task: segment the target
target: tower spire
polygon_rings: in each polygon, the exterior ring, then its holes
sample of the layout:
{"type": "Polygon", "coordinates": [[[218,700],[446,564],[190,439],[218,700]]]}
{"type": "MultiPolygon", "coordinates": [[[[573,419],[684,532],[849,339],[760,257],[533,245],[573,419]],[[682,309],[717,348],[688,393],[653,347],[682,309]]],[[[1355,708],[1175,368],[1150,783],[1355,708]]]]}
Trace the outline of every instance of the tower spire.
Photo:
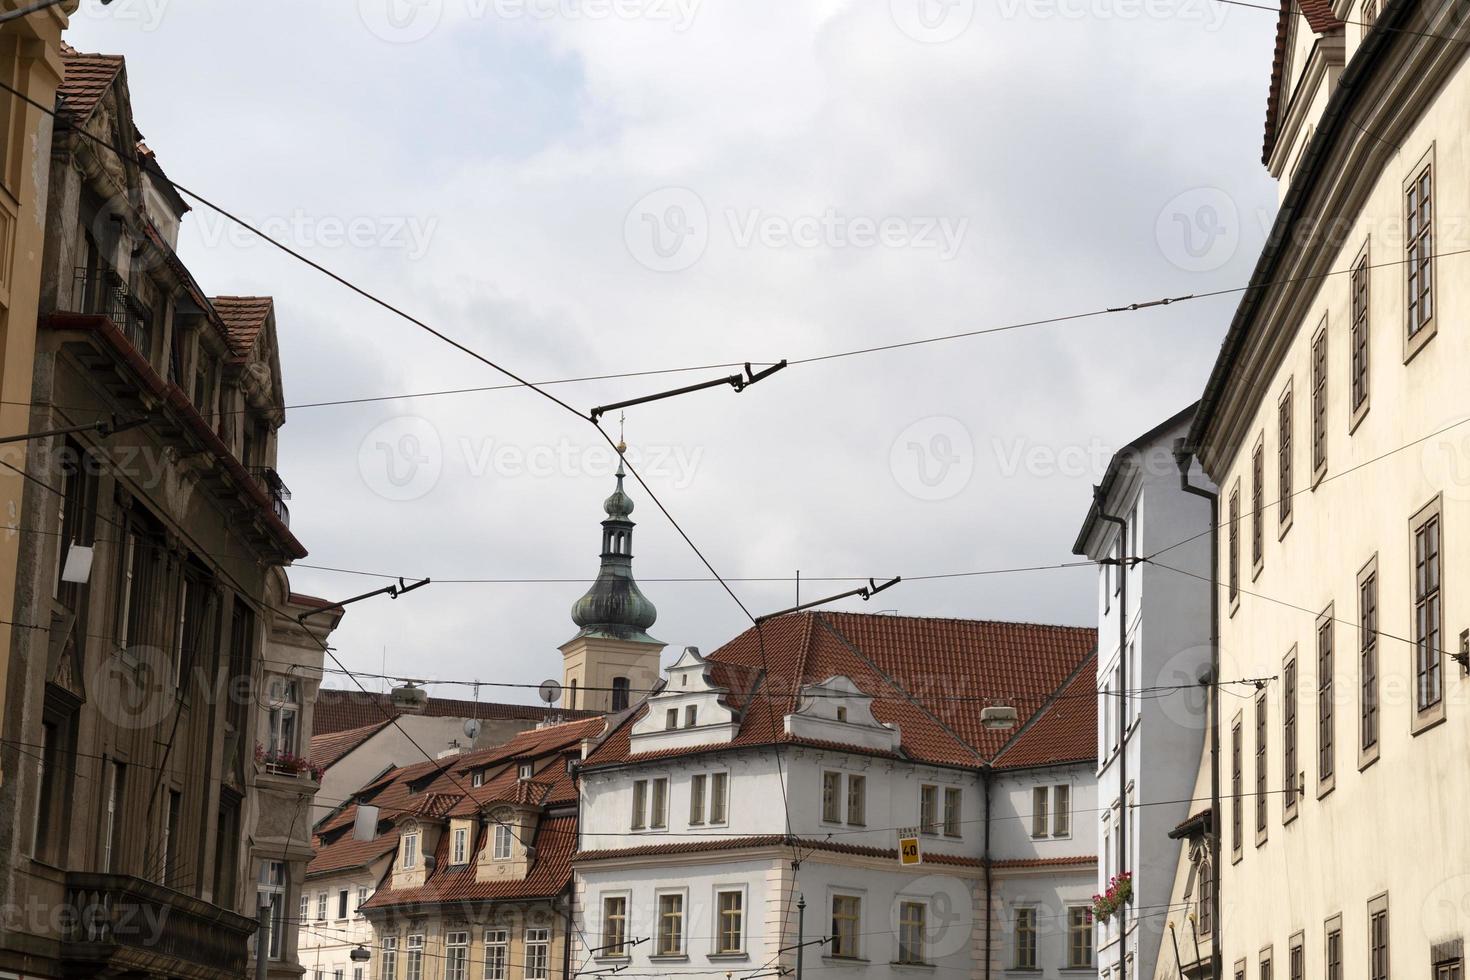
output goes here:
{"type": "Polygon", "coordinates": [[[621,439],[622,420],[620,419],[619,463],[615,473],[616,487],[603,506],[607,517],[602,522],[601,564],[597,578],[587,592],[572,606],[572,619],[580,629],[579,636],[595,636],[655,642],[646,632],[656,620],[656,607],[639,589],[632,572],[632,541],[635,524],[630,518],[635,503],[624,490],[626,445],[621,439]]]}

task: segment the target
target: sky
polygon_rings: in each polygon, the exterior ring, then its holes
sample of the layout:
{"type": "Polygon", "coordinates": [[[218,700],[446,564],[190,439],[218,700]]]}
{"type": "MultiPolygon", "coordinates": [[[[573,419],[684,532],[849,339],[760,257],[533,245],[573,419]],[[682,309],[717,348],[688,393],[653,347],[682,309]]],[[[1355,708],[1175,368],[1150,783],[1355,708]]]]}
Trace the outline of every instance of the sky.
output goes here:
{"type": "MultiPolygon", "coordinates": [[[[547,388],[578,411],[732,373],[732,365],[803,359],[1245,285],[1271,223],[1277,192],[1259,157],[1276,16],[1209,0],[270,0],[242,5],[172,0],[84,0],[67,38],[80,49],[125,55],[135,121],[169,176],[523,378],[539,381],[709,365],[686,373],[568,383],[547,388]]],[[[714,650],[762,614],[803,601],[855,587],[821,577],[911,577],[1064,563],[1111,452],[1199,398],[1237,299],[1227,296],[793,365],[740,393],[724,386],[627,410],[628,459],[740,601],[726,593],[643,488],[633,483],[635,573],[660,613],[651,633],[670,646],[714,650]]],[[[294,590],[339,599],[392,580],[328,569],[436,580],[407,596],[353,604],[331,642],[350,668],[401,677],[533,684],[562,675],[558,647],[576,633],[568,609],[597,570],[603,500],[613,489],[614,454],[592,425],[528,389],[421,394],[508,384],[497,372],[197,206],[185,220],[178,250],[208,293],[274,296],[288,410],[277,467],[292,491],[291,527],[312,554],[290,572],[294,590]],[[313,408],[308,403],[413,394],[421,396],[313,408]],[[453,583],[454,579],[562,579],[558,582],[453,583]]],[[[1096,571],[1074,568],[903,582],[867,603],[849,598],[834,609],[1071,624],[1095,622],[1096,571]]],[[[437,696],[529,702],[532,690],[435,684],[437,696]]]]}

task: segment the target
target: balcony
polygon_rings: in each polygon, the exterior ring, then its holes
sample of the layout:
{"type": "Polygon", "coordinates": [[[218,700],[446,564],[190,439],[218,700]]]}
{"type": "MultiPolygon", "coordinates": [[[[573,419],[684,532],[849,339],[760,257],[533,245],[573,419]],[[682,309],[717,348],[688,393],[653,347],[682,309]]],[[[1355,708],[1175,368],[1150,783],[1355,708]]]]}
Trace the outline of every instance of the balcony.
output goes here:
{"type": "Polygon", "coordinates": [[[273,513],[288,528],[290,523],[289,506],[284,502],[291,499],[291,493],[275,470],[268,467],[252,467],[251,472],[270,497],[273,513]]]}
{"type": "Polygon", "coordinates": [[[126,284],[115,271],[104,268],[77,268],[74,278],[73,308],[70,312],[107,317],[127,338],[141,356],[146,360],[151,358],[153,321],[152,311],[130,295],[126,284]]]}
{"type": "Polygon", "coordinates": [[[62,930],[62,955],[69,975],[104,976],[135,973],[193,980],[237,980],[246,973],[250,939],[256,928],[255,921],[157,884],[127,875],[82,872],[66,874],[66,915],[62,930]]]}

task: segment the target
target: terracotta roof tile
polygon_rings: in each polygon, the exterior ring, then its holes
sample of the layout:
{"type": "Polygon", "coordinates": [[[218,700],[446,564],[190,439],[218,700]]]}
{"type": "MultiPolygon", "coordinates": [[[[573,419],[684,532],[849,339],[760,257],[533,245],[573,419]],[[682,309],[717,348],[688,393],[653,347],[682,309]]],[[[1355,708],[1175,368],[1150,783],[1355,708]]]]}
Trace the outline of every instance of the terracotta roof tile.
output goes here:
{"type": "Polygon", "coordinates": [[[238,360],[248,356],[273,310],[273,299],[269,297],[235,296],[217,296],[209,300],[225,326],[227,339],[233,357],[238,360]]]}
{"type": "Polygon", "coordinates": [[[1330,0],[1282,0],[1278,18],[1269,88],[1262,155],[1262,164],[1268,164],[1275,145],[1285,79],[1286,61],[1290,19],[1299,8],[1310,28],[1319,35],[1343,28],[1344,22],[1335,17],[1330,0]]]}
{"type": "Polygon", "coordinates": [[[309,757],[313,762],[327,769],[366,741],[388,724],[390,720],[384,719],[377,723],[323,735],[313,736],[310,741],[309,757]]]}
{"type": "MultiPolygon", "coordinates": [[[[389,695],[337,689],[320,689],[314,710],[314,735],[322,735],[353,728],[359,728],[385,719],[385,711],[395,717],[402,713],[393,708],[389,695]]],[[[481,702],[430,697],[423,714],[433,717],[472,717],[484,720],[510,720],[543,721],[560,716],[589,717],[595,713],[561,711],[540,706],[481,702]]]]}
{"type": "Polygon", "coordinates": [[[397,836],[385,834],[368,841],[354,840],[350,834],[330,845],[318,847],[306,870],[308,875],[318,875],[367,866],[397,848],[397,836]]]}
{"type": "Polygon", "coordinates": [[[1081,665],[1071,679],[1035,717],[1032,723],[1018,730],[1011,742],[997,757],[997,764],[1008,769],[1035,765],[1096,760],[1096,657],[1094,653],[1081,665]]]}
{"type": "MultiPolygon", "coordinates": [[[[1032,718],[1093,654],[1095,629],[1017,623],[839,613],[804,613],[785,616],[764,623],[764,662],[770,673],[763,676],[761,637],[751,628],[710,655],[713,680],[732,691],[725,701],[740,711],[740,727],[729,748],[798,741],[785,733],[782,718],[794,709],[800,688],[841,673],[874,698],[872,709],[877,720],[899,726],[902,754],[917,761],[969,767],[994,758],[1014,733],[984,728],[981,711],[989,702],[1013,705],[1023,721],[1032,718]]],[[[1068,759],[1095,758],[1095,701],[1089,698],[1068,700],[1062,716],[1044,726],[1046,746],[1068,759]]],[[[630,724],[625,724],[592,754],[587,765],[618,764],[630,758],[630,724]]],[[[639,753],[640,760],[690,752],[639,753]]]]}
{"type": "Polygon", "coordinates": [[[64,74],[56,93],[58,111],[79,121],[88,118],[125,64],[122,56],[80,52],[63,41],[61,52],[64,74]]]}

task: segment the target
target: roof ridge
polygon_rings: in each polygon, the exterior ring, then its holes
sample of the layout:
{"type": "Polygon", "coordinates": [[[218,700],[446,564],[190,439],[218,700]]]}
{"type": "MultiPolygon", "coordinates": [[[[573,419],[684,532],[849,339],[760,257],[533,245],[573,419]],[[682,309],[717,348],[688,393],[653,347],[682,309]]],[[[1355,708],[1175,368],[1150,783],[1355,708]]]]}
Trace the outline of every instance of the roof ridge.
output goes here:
{"type": "Polygon", "coordinates": [[[944,623],[958,623],[972,625],[1016,626],[1032,628],[1072,631],[1096,631],[1096,626],[1047,623],[1025,620],[1015,620],[992,618],[973,618],[953,616],[927,616],[915,615],[871,613],[852,611],[834,610],[820,613],[810,612],[802,614],[808,616],[844,616],[864,619],[883,620],[903,620],[944,623]]]}
{"type": "Polygon", "coordinates": [[[1063,681],[1051,692],[1043,703],[1017,729],[995,754],[992,759],[993,763],[999,763],[1007,751],[1015,745],[1024,734],[1052,708],[1059,699],[1062,692],[1074,682],[1083,668],[1090,662],[1095,663],[1097,658],[1097,649],[1096,645],[1088,654],[1083,657],[1063,681]]]}

